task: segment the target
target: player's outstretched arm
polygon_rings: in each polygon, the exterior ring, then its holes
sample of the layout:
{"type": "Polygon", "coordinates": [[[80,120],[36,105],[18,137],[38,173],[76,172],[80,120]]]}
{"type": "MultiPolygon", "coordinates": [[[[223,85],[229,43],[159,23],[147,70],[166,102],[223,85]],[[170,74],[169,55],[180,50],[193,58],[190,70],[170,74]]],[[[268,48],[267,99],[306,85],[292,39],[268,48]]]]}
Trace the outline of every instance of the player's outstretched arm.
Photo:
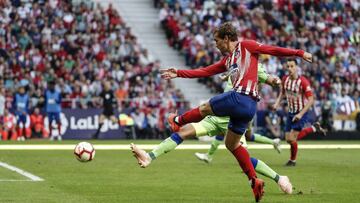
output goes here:
{"type": "Polygon", "coordinates": [[[165,79],[171,79],[179,77],[184,78],[199,78],[212,76],[226,71],[227,70],[225,65],[226,57],[225,58],[221,60],[214,64],[204,67],[191,70],[179,70],[175,68],[172,68],[160,70],[161,73],[161,77],[165,79]]]}
{"type": "Polygon", "coordinates": [[[304,51],[303,50],[286,48],[262,44],[258,42],[251,40],[246,40],[241,43],[246,47],[247,51],[248,49],[251,53],[262,54],[268,54],[273,56],[284,57],[290,57],[295,56],[300,57],[304,60],[311,63],[312,61],[312,54],[304,51]]]}

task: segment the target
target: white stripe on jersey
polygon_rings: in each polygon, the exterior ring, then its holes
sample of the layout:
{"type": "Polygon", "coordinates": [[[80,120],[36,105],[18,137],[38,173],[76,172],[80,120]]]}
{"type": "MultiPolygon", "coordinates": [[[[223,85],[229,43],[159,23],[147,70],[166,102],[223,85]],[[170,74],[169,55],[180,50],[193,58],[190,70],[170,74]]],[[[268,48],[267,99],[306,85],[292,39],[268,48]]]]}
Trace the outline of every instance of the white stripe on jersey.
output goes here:
{"type": "Polygon", "coordinates": [[[248,81],[245,93],[246,94],[248,95],[251,89],[252,85],[252,81],[250,80],[248,80],[248,81]]]}
{"type": "Polygon", "coordinates": [[[258,94],[258,86],[256,84],[255,90],[253,91],[253,95],[255,98],[258,94]]]}
{"type": "Polygon", "coordinates": [[[242,90],[242,86],[239,86],[236,91],[239,92],[243,91],[242,90]]]}
{"type": "Polygon", "coordinates": [[[296,98],[297,101],[295,103],[295,110],[296,112],[303,108],[302,103],[302,94],[299,95],[301,86],[300,87],[301,80],[299,79],[301,78],[297,79],[296,89],[296,93],[298,96],[296,98]]]}
{"type": "MultiPolygon", "coordinates": [[[[235,87],[237,87],[242,81],[245,74],[246,73],[247,73],[250,66],[251,57],[251,53],[246,49],[245,50],[245,59],[244,63],[240,64],[242,65],[240,68],[240,77],[239,77],[235,87]]],[[[240,57],[241,59],[241,54],[240,57]]]]}
{"type": "Polygon", "coordinates": [[[237,76],[237,81],[234,81],[234,85],[235,83],[234,87],[236,88],[239,84],[240,82],[243,77],[244,73],[245,73],[243,67],[242,69],[243,65],[242,56],[241,46],[239,43],[238,49],[239,53],[239,57],[238,57],[236,62],[238,67],[239,73],[238,72],[239,76],[238,78],[237,76]]]}

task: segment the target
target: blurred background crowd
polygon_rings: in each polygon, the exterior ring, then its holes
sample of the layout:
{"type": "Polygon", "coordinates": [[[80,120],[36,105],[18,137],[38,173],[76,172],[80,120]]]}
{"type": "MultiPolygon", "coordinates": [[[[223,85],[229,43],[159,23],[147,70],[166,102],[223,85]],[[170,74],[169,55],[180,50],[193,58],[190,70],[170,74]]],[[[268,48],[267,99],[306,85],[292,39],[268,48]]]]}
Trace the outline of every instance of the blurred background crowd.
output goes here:
{"type": "MultiPolygon", "coordinates": [[[[360,71],[360,29],[359,12],[360,2],[353,0],[339,0],[329,1],[307,0],[264,0],[260,1],[220,0],[154,0],[154,6],[159,8],[159,20],[164,30],[168,40],[168,44],[183,54],[187,65],[193,68],[206,66],[218,61],[221,57],[213,42],[212,31],[223,22],[231,21],[238,30],[241,38],[252,39],[267,44],[306,50],[314,55],[314,60],[312,64],[300,61],[301,74],[309,79],[316,96],[316,101],[314,113],[316,118],[320,119],[329,130],[334,114],[336,119],[354,119],[359,109],[360,71]]],[[[285,75],[284,62],[279,58],[261,55],[261,61],[268,73],[281,77],[285,75]]],[[[262,100],[258,106],[258,110],[266,110],[269,103],[273,103],[279,92],[268,86],[261,87],[262,100]]],[[[206,85],[214,92],[219,93],[223,91],[225,84],[219,77],[214,77],[198,80],[206,85]]]]}

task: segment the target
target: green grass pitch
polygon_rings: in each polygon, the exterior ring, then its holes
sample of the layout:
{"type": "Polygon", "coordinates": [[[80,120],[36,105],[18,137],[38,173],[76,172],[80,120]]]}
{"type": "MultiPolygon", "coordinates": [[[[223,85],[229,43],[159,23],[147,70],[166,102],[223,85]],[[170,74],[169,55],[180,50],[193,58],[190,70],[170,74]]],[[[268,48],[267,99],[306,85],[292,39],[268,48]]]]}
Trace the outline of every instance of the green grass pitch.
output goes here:
{"type": "MultiPolygon", "coordinates": [[[[37,150],[30,150],[24,151],[18,150],[12,151],[0,150],[0,161],[18,167],[44,179],[44,182],[18,181],[0,181],[0,202],[45,202],[110,202],[169,203],[173,202],[206,203],[255,202],[246,178],[241,172],[237,162],[227,150],[218,150],[212,164],[206,164],[197,160],[193,153],[197,151],[203,152],[207,150],[176,150],[161,157],[145,169],[139,168],[130,151],[122,150],[98,150],[94,161],[87,163],[81,163],[77,161],[70,150],[45,151],[37,150]]],[[[360,202],[360,149],[354,149],[305,149],[299,150],[298,165],[293,168],[287,168],[282,165],[287,161],[289,154],[288,150],[284,150],[280,155],[273,150],[258,150],[250,150],[251,156],[262,160],[279,173],[289,176],[295,189],[293,195],[284,195],[273,181],[259,175],[266,181],[265,194],[262,202],[306,203],[311,202],[317,203],[326,202],[360,202]]],[[[25,180],[26,178],[16,173],[0,167],[0,180],[25,180]]],[[[106,142],[98,142],[99,143],[128,143],[127,141],[117,142],[106,142]]],[[[315,142],[319,144],[333,143],[335,142],[315,142]]],[[[159,141],[153,142],[139,142],[142,143],[158,143],[159,141]]],[[[69,141],[65,144],[74,143],[77,141],[69,141]]],[[[354,144],[359,144],[359,142],[346,142],[354,144]]]]}

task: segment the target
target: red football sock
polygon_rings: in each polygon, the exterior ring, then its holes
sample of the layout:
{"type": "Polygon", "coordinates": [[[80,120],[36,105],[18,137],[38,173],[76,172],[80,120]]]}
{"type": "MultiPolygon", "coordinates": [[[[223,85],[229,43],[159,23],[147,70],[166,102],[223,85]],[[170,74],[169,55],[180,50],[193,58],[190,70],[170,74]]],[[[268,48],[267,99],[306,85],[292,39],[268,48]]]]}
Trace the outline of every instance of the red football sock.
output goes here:
{"type": "Polygon", "coordinates": [[[297,137],[297,140],[301,140],[302,139],[311,133],[315,131],[314,130],[312,127],[307,127],[309,128],[306,128],[300,131],[300,132],[297,137]]]}
{"type": "Polygon", "coordinates": [[[234,155],[243,171],[248,177],[249,180],[256,178],[256,173],[254,168],[251,162],[250,157],[248,152],[245,148],[240,145],[239,147],[232,151],[233,155],[234,155]]]}
{"type": "Polygon", "coordinates": [[[295,161],[296,159],[298,147],[298,145],[296,141],[290,143],[291,149],[290,148],[291,152],[291,155],[290,160],[295,161]]]}
{"type": "Polygon", "coordinates": [[[186,112],[178,117],[178,123],[181,127],[182,126],[189,123],[194,123],[199,122],[204,118],[201,114],[198,106],[197,108],[195,108],[186,112]]]}

